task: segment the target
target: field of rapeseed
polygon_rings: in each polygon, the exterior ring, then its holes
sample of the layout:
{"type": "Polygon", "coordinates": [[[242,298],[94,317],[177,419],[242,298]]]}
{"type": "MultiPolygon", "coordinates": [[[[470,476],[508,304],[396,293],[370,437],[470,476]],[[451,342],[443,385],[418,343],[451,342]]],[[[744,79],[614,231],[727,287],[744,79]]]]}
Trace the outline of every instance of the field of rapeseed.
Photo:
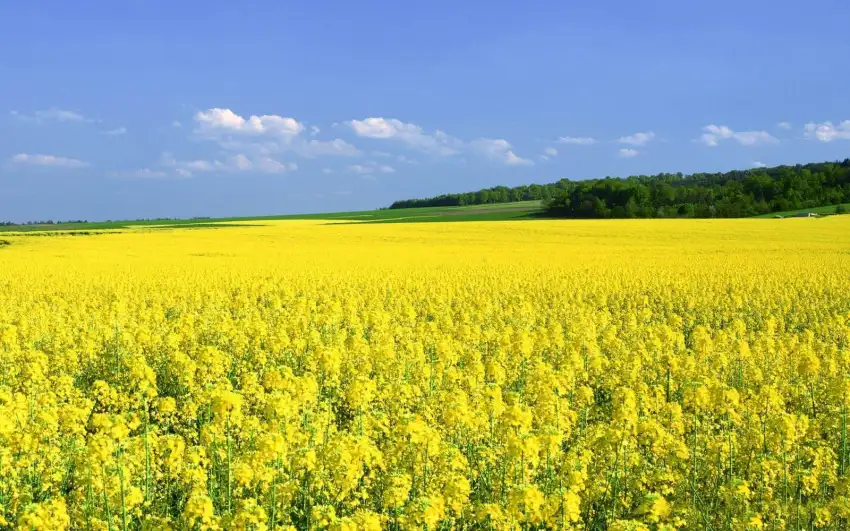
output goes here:
{"type": "Polygon", "coordinates": [[[700,529],[846,529],[850,520],[850,448],[847,441],[850,380],[850,218],[818,220],[587,221],[402,225],[331,225],[301,221],[221,229],[144,230],[85,236],[3,236],[11,243],[0,248],[0,527],[29,529],[700,529]]]}

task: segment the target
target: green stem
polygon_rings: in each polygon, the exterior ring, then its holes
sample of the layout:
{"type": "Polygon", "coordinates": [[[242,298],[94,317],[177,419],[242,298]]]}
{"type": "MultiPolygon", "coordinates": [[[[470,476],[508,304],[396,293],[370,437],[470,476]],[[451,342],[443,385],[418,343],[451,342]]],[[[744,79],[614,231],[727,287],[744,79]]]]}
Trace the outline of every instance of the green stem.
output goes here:
{"type": "Polygon", "coordinates": [[[229,424],[229,417],[226,425],[227,439],[227,471],[226,475],[227,485],[227,512],[230,513],[232,506],[232,477],[231,472],[232,452],[232,448],[229,424]]]}
{"type": "Polygon", "coordinates": [[[847,416],[846,405],[842,405],[841,437],[841,441],[840,445],[841,449],[840,453],[839,472],[839,476],[843,478],[846,473],[847,447],[847,416]]]}
{"type": "Polygon", "coordinates": [[[108,501],[107,488],[107,484],[108,478],[105,471],[105,465],[102,463],[101,467],[103,478],[104,485],[103,486],[103,493],[104,507],[107,523],[108,530],[111,531],[111,515],[108,501]]]}
{"type": "Polygon", "coordinates": [[[144,433],[145,455],[145,498],[146,502],[150,502],[150,493],[151,461],[149,441],[149,406],[147,400],[145,402],[145,429],[144,433]]]}
{"type": "Polygon", "coordinates": [[[123,471],[119,461],[117,464],[117,469],[119,480],[119,489],[121,505],[122,531],[127,531],[127,518],[125,498],[124,484],[123,475],[123,471]]]}

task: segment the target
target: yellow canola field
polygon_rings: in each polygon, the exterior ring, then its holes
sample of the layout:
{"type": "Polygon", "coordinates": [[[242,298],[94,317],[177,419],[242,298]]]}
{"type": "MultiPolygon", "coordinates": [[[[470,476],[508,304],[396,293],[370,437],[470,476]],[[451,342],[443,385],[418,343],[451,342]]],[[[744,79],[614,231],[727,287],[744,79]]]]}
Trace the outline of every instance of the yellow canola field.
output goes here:
{"type": "Polygon", "coordinates": [[[32,529],[616,529],[846,529],[850,515],[847,426],[850,389],[850,216],[816,220],[627,220],[355,225],[291,222],[217,229],[155,229],[86,236],[4,236],[11,244],[0,248],[0,527],[32,529]]]}

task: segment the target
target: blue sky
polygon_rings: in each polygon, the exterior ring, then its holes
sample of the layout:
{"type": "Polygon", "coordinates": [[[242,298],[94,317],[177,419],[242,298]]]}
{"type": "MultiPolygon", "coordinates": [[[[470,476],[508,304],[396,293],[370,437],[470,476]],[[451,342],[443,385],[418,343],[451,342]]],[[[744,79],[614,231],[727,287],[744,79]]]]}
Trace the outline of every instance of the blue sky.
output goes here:
{"type": "Polygon", "coordinates": [[[162,1],[130,2],[36,0],[0,4],[0,220],[252,215],[375,208],[399,199],[494,186],[646,173],[712,171],[850,157],[850,39],[845,35],[850,6],[844,1],[722,0],[701,3],[666,0],[650,2],[465,1],[391,2],[162,1]]]}

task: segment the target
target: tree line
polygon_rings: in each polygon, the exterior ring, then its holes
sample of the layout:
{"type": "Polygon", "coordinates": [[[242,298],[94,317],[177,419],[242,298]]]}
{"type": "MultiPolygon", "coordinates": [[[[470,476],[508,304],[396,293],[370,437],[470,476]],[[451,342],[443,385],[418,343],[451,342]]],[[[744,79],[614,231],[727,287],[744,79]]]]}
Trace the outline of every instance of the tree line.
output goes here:
{"type": "Polygon", "coordinates": [[[13,226],[36,225],[57,225],[80,224],[84,224],[89,222],[86,220],[77,220],[59,221],[47,220],[43,221],[39,220],[33,220],[31,221],[27,221],[23,223],[17,223],[10,221],[0,221],[0,226],[13,226]]]}
{"type": "Polygon", "coordinates": [[[555,217],[590,218],[743,217],[850,202],[850,158],[840,162],[828,162],[714,173],[637,175],[624,178],[610,177],[577,181],[562,179],[552,184],[511,187],[500,186],[460,194],[446,194],[431,198],[396,201],[389,208],[458,206],[533,200],[541,200],[547,214],[555,217]]]}

